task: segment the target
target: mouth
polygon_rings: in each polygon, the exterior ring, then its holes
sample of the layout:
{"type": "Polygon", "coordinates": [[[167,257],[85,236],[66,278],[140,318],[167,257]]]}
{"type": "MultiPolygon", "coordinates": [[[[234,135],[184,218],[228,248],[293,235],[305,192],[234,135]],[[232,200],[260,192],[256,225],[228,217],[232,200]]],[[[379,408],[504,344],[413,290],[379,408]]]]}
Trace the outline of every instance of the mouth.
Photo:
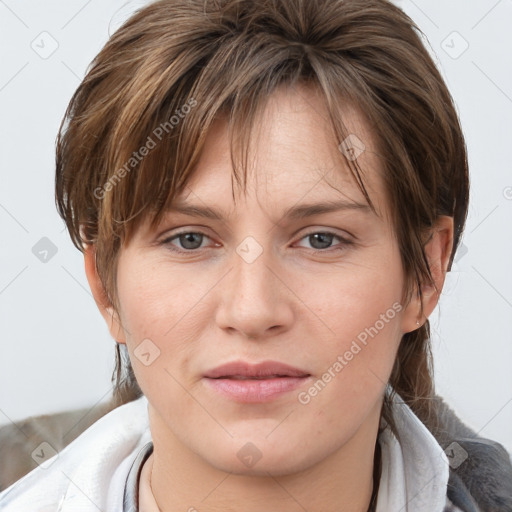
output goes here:
{"type": "Polygon", "coordinates": [[[252,364],[242,361],[235,361],[210,370],[204,375],[204,379],[208,386],[216,392],[234,401],[242,403],[262,403],[275,399],[279,396],[292,391],[304,384],[311,376],[307,371],[274,361],[267,361],[257,364],[252,364]]]}

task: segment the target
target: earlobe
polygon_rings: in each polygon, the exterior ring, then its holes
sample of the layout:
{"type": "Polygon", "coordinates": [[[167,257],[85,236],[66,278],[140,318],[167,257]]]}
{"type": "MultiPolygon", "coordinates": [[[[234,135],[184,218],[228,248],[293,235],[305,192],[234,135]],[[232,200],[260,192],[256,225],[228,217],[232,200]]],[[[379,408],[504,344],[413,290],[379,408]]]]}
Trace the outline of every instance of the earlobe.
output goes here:
{"type": "Polygon", "coordinates": [[[421,288],[423,307],[423,314],[421,314],[421,304],[419,295],[417,292],[407,306],[402,319],[402,329],[403,333],[407,333],[419,328],[425,322],[437,305],[444,283],[453,245],[453,217],[447,216],[439,216],[430,232],[425,245],[425,254],[429,263],[433,283],[423,283],[421,288]],[[415,322],[419,321],[419,325],[415,322]]]}
{"type": "Polygon", "coordinates": [[[126,343],[124,332],[117,314],[109,299],[102,282],[97,271],[96,262],[96,249],[94,245],[88,245],[84,252],[84,260],[86,276],[94,299],[99,310],[106,322],[110,332],[111,336],[115,339],[117,343],[126,343]]]}

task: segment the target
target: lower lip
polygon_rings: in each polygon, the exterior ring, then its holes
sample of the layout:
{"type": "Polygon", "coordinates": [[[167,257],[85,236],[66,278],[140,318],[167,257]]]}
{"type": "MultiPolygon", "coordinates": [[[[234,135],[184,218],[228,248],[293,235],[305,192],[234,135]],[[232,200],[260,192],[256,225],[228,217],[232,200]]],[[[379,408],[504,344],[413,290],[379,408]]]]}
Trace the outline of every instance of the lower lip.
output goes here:
{"type": "Polygon", "coordinates": [[[222,378],[206,378],[205,381],[217,392],[235,401],[243,403],[261,403],[270,401],[301,386],[309,377],[279,377],[277,378],[245,380],[222,378]]]}

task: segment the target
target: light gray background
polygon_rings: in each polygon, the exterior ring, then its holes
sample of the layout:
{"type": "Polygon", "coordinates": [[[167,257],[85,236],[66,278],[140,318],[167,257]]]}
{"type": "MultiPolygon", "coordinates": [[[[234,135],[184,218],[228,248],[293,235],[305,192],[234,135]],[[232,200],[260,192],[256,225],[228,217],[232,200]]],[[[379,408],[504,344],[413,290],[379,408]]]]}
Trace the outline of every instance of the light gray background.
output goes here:
{"type": "MultiPolygon", "coordinates": [[[[140,2],[85,0],[0,0],[0,221],[1,239],[0,264],[0,314],[2,331],[0,361],[0,424],[17,421],[27,416],[92,405],[109,397],[114,344],[90,294],[83,267],[83,257],[72,245],[54,206],[54,140],[68,101],[84,75],[87,66],[110,34],[140,2]],[[42,263],[32,249],[45,236],[55,245],[57,252],[42,263]]],[[[510,153],[512,144],[512,71],[510,57],[512,49],[512,0],[451,0],[405,0],[397,2],[416,22],[429,39],[432,51],[455,99],[468,144],[472,188],[469,216],[462,249],[448,278],[439,306],[431,317],[437,386],[439,391],[472,428],[512,449],[512,178],[510,153]]]]}

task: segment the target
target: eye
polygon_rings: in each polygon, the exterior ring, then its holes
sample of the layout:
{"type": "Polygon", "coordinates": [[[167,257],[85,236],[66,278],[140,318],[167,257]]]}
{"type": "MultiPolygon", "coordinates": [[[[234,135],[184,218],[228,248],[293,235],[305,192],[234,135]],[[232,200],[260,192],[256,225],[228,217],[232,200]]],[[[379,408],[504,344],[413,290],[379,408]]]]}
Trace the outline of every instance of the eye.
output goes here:
{"type": "Polygon", "coordinates": [[[326,252],[325,249],[342,250],[353,243],[351,241],[332,232],[320,231],[316,232],[311,232],[305,235],[301,240],[307,240],[311,243],[313,251],[321,251],[326,252]],[[336,246],[332,247],[333,239],[338,239],[341,243],[336,246]]]}
{"type": "MultiPolygon", "coordinates": [[[[167,246],[170,250],[183,253],[186,252],[190,253],[205,248],[202,243],[210,238],[202,232],[195,232],[185,231],[173,235],[163,240],[161,244],[167,246]]],[[[347,246],[354,244],[353,242],[343,237],[332,232],[324,231],[315,231],[305,235],[300,240],[307,240],[311,245],[312,250],[318,252],[327,252],[329,249],[334,251],[347,249],[347,246]],[[334,239],[338,240],[339,244],[332,245],[334,239]]]]}
{"type": "Polygon", "coordinates": [[[181,232],[165,239],[162,242],[162,244],[168,246],[172,250],[179,252],[191,252],[202,248],[201,246],[204,239],[210,239],[204,233],[198,232],[181,232]],[[177,247],[172,242],[175,241],[179,243],[181,247],[177,247]]]}

